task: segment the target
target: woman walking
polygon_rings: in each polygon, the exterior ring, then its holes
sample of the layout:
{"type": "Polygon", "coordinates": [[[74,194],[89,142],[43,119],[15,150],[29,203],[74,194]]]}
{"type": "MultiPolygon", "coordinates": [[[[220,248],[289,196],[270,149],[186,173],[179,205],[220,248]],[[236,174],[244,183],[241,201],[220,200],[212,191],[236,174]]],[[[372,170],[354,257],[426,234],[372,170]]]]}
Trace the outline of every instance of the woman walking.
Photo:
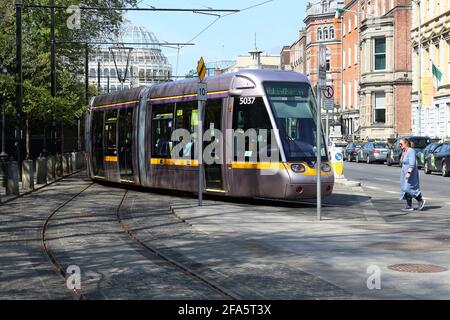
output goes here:
{"type": "Polygon", "coordinates": [[[412,199],[414,198],[417,200],[418,204],[417,210],[422,211],[425,205],[425,201],[422,197],[420,189],[419,180],[419,174],[416,161],[416,155],[415,151],[412,147],[412,144],[410,140],[406,138],[402,138],[400,141],[400,146],[403,150],[400,162],[402,167],[400,178],[401,192],[400,200],[406,200],[407,204],[405,208],[401,211],[413,211],[414,209],[412,206],[412,199]]]}

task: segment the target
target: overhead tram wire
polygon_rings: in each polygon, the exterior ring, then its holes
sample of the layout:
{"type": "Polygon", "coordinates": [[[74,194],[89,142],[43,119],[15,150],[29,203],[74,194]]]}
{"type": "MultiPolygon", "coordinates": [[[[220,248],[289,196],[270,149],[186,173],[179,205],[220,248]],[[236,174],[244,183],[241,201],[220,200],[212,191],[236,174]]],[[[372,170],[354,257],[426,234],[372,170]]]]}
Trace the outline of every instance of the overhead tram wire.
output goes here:
{"type": "MultiPolygon", "coordinates": [[[[210,14],[211,15],[217,16],[217,18],[209,24],[196,35],[190,40],[187,42],[189,43],[196,39],[213,25],[220,19],[230,15],[238,13],[255,8],[256,7],[261,6],[270,2],[275,1],[273,0],[268,0],[263,2],[262,2],[248,7],[230,12],[224,15],[210,14]]],[[[204,14],[208,14],[200,11],[208,11],[209,10],[205,10],[201,9],[203,10],[197,10],[200,12],[195,12],[193,13],[204,14]]],[[[183,48],[183,47],[184,46],[180,47],[183,48]]]]}
{"type": "MultiPolygon", "coordinates": [[[[235,9],[212,9],[190,8],[157,8],[153,7],[149,8],[135,7],[110,7],[88,6],[79,6],[80,10],[95,11],[151,11],[174,12],[221,12],[236,13],[241,10],[235,9]]],[[[23,8],[37,8],[52,9],[67,10],[67,6],[56,6],[36,4],[30,3],[32,4],[23,4],[23,8]]]]}

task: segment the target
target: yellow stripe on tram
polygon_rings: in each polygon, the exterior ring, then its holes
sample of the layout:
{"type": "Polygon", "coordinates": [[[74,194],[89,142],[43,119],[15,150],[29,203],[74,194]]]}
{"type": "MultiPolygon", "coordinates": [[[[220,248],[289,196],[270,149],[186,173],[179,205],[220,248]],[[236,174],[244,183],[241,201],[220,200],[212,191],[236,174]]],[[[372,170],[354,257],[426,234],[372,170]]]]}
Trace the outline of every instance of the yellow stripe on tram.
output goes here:
{"type": "Polygon", "coordinates": [[[150,160],[150,164],[155,165],[159,165],[178,166],[198,166],[198,162],[197,160],[185,159],[176,159],[156,158],[151,158],[150,160]]]}
{"type": "Polygon", "coordinates": [[[126,105],[134,103],[138,103],[140,101],[138,100],[132,100],[134,101],[123,102],[112,104],[98,106],[94,106],[93,109],[98,109],[102,108],[118,106],[122,105],[126,105]]]}
{"type": "Polygon", "coordinates": [[[118,162],[118,157],[116,156],[105,156],[104,160],[107,162],[118,162]]]}

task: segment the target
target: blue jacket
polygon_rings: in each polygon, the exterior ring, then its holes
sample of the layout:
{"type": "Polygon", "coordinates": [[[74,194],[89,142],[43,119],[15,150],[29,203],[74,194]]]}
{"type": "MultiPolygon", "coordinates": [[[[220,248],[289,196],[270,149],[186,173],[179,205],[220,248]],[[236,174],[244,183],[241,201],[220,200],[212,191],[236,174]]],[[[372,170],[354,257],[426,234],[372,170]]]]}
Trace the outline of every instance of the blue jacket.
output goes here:
{"type": "Polygon", "coordinates": [[[420,195],[419,174],[416,161],[416,154],[414,148],[408,148],[407,152],[402,161],[402,168],[400,176],[400,185],[401,189],[400,196],[400,200],[404,200],[406,199],[405,195],[408,194],[412,196],[412,197],[416,197],[420,195]],[[406,179],[406,176],[410,167],[412,170],[409,179],[406,179]]]}

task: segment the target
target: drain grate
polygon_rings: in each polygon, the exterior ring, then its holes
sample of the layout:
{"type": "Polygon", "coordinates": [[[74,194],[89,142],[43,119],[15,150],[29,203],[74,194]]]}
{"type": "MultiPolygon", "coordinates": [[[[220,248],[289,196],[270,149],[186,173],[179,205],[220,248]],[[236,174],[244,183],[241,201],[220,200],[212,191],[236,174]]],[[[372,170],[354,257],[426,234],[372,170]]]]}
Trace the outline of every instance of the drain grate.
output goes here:
{"type": "Polygon", "coordinates": [[[424,264],[398,264],[394,265],[388,266],[389,269],[396,271],[402,272],[423,273],[435,273],[448,271],[448,269],[444,267],[434,265],[424,264]]]}

